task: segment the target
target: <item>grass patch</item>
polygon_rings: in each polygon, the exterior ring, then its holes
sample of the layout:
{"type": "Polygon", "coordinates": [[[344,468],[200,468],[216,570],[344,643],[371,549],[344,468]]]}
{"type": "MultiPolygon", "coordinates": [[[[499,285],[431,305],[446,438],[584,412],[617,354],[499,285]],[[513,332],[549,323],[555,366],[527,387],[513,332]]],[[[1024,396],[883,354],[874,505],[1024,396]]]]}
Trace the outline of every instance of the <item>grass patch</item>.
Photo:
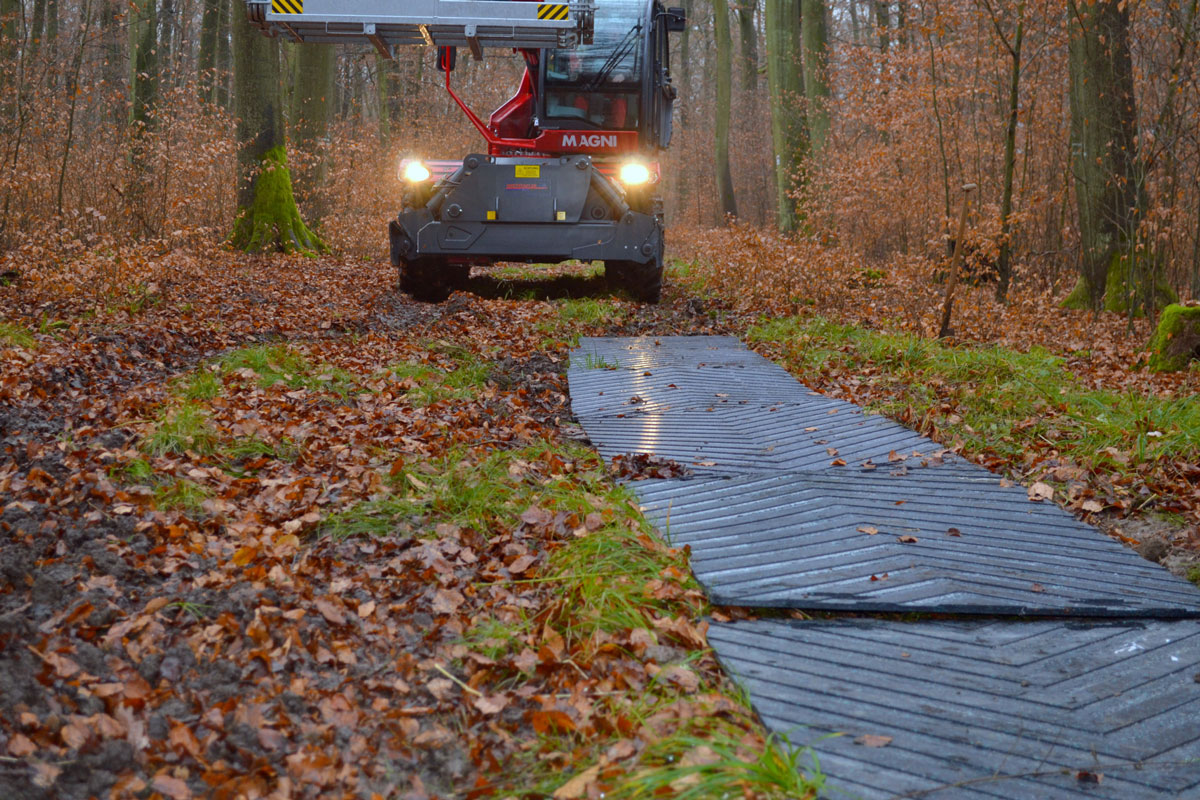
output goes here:
{"type": "Polygon", "coordinates": [[[764,800],[810,800],[817,797],[825,782],[815,754],[811,749],[794,747],[785,736],[770,734],[763,742],[748,742],[744,729],[726,725],[699,735],[689,730],[652,744],[642,759],[643,768],[621,782],[608,796],[612,798],[637,798],[667,796],[681,800],[709,800],[713,798],[755,797],[764,800]]]}
{"type": "Polygon", "coordinates": [[[161,510],[179,510],[190,515],[198,515],[203,513],[202,503],[212,496],[212,492],[206,488],[192,481],[184,479],[179,479],[158,487],[154,494],[156,506],[161,510]]]}
{"type": "Polygon", "coordinates": [[[786,363],[798,375],[844,374],[869,375],[887,399],[871,401],[866,408],[895,417],[932,415],[949,402],[953,410],[937,421],[944,431],[976,451],[989,450],[1021,462],[1032,443],[1053,445],[1061,454],[1082,464],[1098,463],[1121,469],[1160,459],[1195,459],[1200,456],[1200,402],[1195,398],[1166,399],[1130,391],[1117,392],[1091,389],[1080,384],[1059,359],[1038,347],[1024,353],[1000,346],[954,346],[908,334],[884,333],[833,323],[820,318],[787,318],[767,321],[750,329],[749,340],[782,344],[786,363]]]}
{"type": "Polygon", "coordinates": [[[155,423],[152,432],[142,443],[142,450],[153,456],[161,456],[172,453],[182,453],[190,451],[203,455],[211,454],[216,450],[218,439],[217,433],[211,424],[210,416],[205,409],[192,402],[186,402],[180,406],[170,409],[164,409],[155,423]]]}
{"type": "Polygon", "coordinates": [[[395,496],[387,496],[358,503],[327,518],[320,526],[319,533],[341,539],[353,536],[388,536],[400,529],[408,530],[408,526],[400,521],[405,518],[420,517],[426,508],[421,502],[395,496]]]}
{"type": "Polygon", "coordinates": [[[219,374],[207,369],[202,369],[192,373],[180,383],[177,389],[178,395],[189,401],[205,401],[213,399],[220,395],[223,388],[223,383],[219,374]]]}
{"type": "Polygon", "coordinates": [[[304,389],[316,391],[327,391],[345,398],[361,390],[355,377],[344,370],[326,365],[315,365],[308,361],[303,354],[283,345],[265,345],[229,352],[217,361],[220,371],[225,374],[238,374],[244,377],[255,377],[260,388],[268,388],[282,382],[289,389],[304,389]]]}
{"type": "Polygon", "coordinates": [[[293,462],[300,456],[300,447],[290,439],[284,436],[279,442],[273,443],[269,442],[257,436],[242,436],[220,446],[220,454],[233,461],[240,461],[264,457],[285,462],[293,462]]]}
{"type": "Polygon", "coordinates": [[[0,321],[0,343],[25,349],[31,349],[35,346],[36,342],[31,332],[21,326],[14,323],[0,321]]]}
{"type": "Polygon", "coordinates": [[[416,408],[450,400],[465,400],[474,397],[486,384],[491,372],[491,365],[471,353],[465,351],[454,354],[456,365],[452,370],[444,370],[427,364],[406,362],[389,367],[386,374],[393,380],[410,383],[404,395],[416,408]]]}

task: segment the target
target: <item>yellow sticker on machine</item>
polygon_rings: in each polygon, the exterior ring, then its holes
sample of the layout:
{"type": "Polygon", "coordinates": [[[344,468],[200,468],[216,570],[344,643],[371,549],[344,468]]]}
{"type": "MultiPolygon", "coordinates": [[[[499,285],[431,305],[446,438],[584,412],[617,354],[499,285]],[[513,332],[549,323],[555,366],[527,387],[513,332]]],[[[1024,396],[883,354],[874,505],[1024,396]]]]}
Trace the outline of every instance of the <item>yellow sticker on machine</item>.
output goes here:
{"type": "Polygon", "coordinates": [[[515,168],[515,178],[540,178],[540,165],[517,165],[515,168]]]}
{"type": "Polygon", "coordinates": [[[303,14],[303,0],[272,0],[271,5],[272,12],[278,14],[303,14]]]}
{"type": "Polygon", "coordinates": [[[552,21],[566,20],[568,16],[568,4],[548,4],[544,3],[538,5],[537,15],[537,19],[542,20],[554,20],[552,21]]]}

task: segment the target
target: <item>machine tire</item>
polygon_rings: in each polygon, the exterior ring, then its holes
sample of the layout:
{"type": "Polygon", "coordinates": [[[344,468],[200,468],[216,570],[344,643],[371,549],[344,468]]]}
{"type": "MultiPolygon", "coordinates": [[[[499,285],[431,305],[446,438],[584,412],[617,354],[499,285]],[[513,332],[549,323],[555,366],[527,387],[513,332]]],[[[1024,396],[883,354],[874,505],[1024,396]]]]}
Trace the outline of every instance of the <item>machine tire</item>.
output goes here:
{"type": "Polygon", "coordinates": [[[399,268],[400,290],[421,302],[440,303],[447,299],[451,291],[451,287],[446,265],[432,259],[415,259],[410,261],[401,261],[399,268]]]}
{"type": "Polygon", "coordinates": [[[605,273],[610,285],[623,289],[635,299],[644,303],[657,304],[661,298],[663,267],[661,259],[657,259],[645,264],[628,261],[611,261],[605,263],[605,273]]]}

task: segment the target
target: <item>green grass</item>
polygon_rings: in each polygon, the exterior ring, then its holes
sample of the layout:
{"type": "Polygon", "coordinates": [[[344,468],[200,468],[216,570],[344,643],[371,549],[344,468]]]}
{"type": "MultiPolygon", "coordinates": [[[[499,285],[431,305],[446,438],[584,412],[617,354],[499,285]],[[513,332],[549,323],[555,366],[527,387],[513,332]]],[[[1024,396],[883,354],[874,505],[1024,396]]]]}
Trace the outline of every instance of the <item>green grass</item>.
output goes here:
{"type": "Polygon", "coordinates": [[[808,800],[817,797],[825,782],[815,754],[811,749],[793,747],[785,735],[770,734],[757,750],[749,749],[743,739],[744,731],[733,726],[725,726],[698,734],[689,727],[682,732],[654,743],[641,758],[642,767],[617,785],[608,798],[637,798],[669,796],[678,800],[711,800],[715,798],[739,798],[751,796],[765,800],[808,800]]]}
{"type": "Polygon", "coordinates": [[[219,448],[221,455],[234,461],[239,461],[263,457],[285,462],[293,462],[300,456],[300,448],[293,440],[283,436],[279,442],[273,443],[267,441],[256,436],[242,436],[223,444],[219,448]]]}
{"type": "Polygon", "coordinates": [[[948,396],[955,416],[944,416],[937,424],[974,450],[992,450],[1009,459],[1022,460],[1031,442],[1048,443],[1078,463],[1103,463],[1118,469],[1157,459],[1200,458],[1200,403],[1197,398],[1162,398],[1133,391],[1103,391],[1081,386],[1059,358],[1037,347],[1024,353],[1000,346],[953,346],[907,334],[883,333],[835,323],[819,318],[769,320],[749,330],[749,340],[781,343],[788,366],[800,374],[838,373],[873,376],[888,392],[889,399],[872,401],[867,408],[896,417],[910,407],[918,417],[938,409],[948,396]],[[1129,464],[1119,465],[1108,449],[1117,450],[1129,464]]]}
{"type": "Polygon", "coordinates": [[[344,398],[361,390],[355,377],[344,370],[326,365],[314,365],[302,354],[284,345],[266,345],[238,350],[226,354],[217,361],[220,371],[225,374],[243,374],[247,370],[253,373],[260,387],[268,388],[282,382],[287,388],[331,392],[344,398]]]}
{"type": "Polygon", "coordinates": [[[180,382],[177,388],[178,395],[191,401],[205,401],[213,399],[220,395],[223,388],[223,383],[220,375],[208,369],[201,369],[192,373],[180,382]]]}
{"type": "Polygon", "coordinates": [[[187,479],[179,479],[160,486],[155,490],[155,503],[160,510],[179,510],[190,515],[200,515],[203,511],[202,504],[212,496],[212,492],[206,488],[187,479]]]}
{"type": "Polygon", "coordinates": [[[424,503],[390,495],[358,503],[329,517],[320,524],[319,533],[340,539],[356,536],[388,536],[400,530],[410,530],[409,519],[419,519],[425,510],[424,503]]]}
{"type": "Polygon", "coordinates": [[[126,479],[135,483],[146,483],[151,481],[155,476],[152,465],[144,459],[138,458],[134,458],[117,471],[126,479]]]}
{"type": "Polygon", "coordinates": [[[449,400],[464,400],[475,396],[486,384],[491,372],[491,365],[471,353],[464,352],[455,356],[456,366],[450,370],[445,370],[426,364],[406,362],[390,366],[386,372],[387,376],[399,382],[410,381],[412,385],[405,393],[405,397],[417,408],[449,400]]]}
{"type": "Polygon", "coordinates": [[[186,402],[176,407],[164,409],[155,423],[151,434],[143,440],[142,449],[152,456],[161,456],[172,453],[182,453],[190,451],[203,455],[211,454],[216,450],[218,439],[217,433],[213,427],[207,410],[193,402],[186,402]]]}
{"type": "Polygon", "coordinates": [[[35,346],[36,341],[31,333],[26,329],[14,323],[0,321],[0,344],[30,349],[35,346]]]}

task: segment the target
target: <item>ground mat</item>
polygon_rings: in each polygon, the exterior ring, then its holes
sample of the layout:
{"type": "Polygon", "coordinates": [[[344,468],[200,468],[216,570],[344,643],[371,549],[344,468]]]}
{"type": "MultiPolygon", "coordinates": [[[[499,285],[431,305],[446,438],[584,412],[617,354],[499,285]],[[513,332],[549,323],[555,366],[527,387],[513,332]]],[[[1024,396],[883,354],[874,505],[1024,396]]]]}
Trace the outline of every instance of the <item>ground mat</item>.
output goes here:
{"type": "Polygon", "coordinates": [[[855,620],[835,622],[758,621],[711,625],[708,639],[726,668],[745,683],[755,709],[770,729],[787,734],[793,745],[811,745],[831,787],[828,797],[1017,798],[1183,798],[1200,796],[1200,621],[1115,622],[1084,625],[1054,621],[909,623],[855,620]]]}
{"type": "Polygon", "coordinates": [[[903,471],[776,473],[735,478],[637,482],[635,486],[649,519],[677,546],[690,546],[693,571],[715,604],[857,611],[933,610],[946,613],[1164,617],[1195,616],[1200,609],[1200,594],[1194,586],[1075,519],[1056,504],[1030,501],[1025,488],[1001,485],[1000,478],[982,469],[963,471],[930,466],[903,471]]]}
{"type": "Polygon", "coordinates": [[[589,438],[606,458],[643,452],[687,466],[684,479],[632,481],[648,517],[673,545],[690,547],[692,571],[715,604],[868,614],[911,611],[946,615],[914,622],[862,619],[799,622],[773,619],[711,625],[708,639],[727,670],[742,681],[765,724],[795,745],[809,745],[828,781],[827,797],[1049,798],[1070,797],[1131,798],[1200,797],[1200,620],[1200,591],[1054,505],[1031,500],[1028,491],[941,449],[935,442],[850,404],[819,396],[728,336],[583,339],[568,371],[573,408],[589,438]]]}

